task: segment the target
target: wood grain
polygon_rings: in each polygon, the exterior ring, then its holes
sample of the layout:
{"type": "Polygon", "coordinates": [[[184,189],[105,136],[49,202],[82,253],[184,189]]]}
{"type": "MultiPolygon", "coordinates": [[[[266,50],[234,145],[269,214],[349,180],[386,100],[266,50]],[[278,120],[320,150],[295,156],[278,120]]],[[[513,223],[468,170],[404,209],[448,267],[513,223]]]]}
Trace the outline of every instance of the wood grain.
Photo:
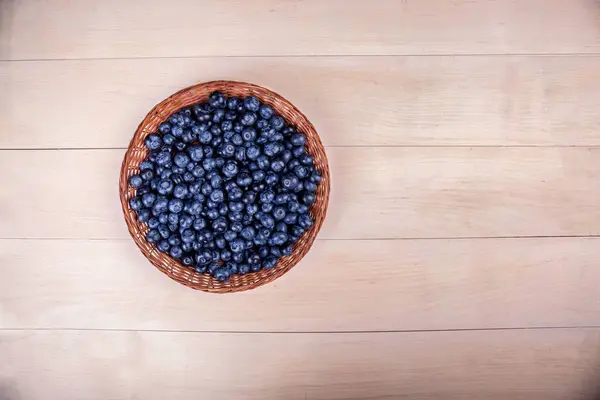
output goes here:
{"type": "Polygon", "coordinates": [[[349,146],[364,145],[483,145],[568,146],[600,144],[598,105],[600,101],[600,58],[596,57],[483,57],[324,57],[101,60],[0,63],[0,84],[3,88],[0,100],[0,131],[11,133],[0,135],[0,148],[69,148],[126,147],[138,123],[154,105],[179,89],[198,82],[224,78],[259,83],[277,91],[303,110],[316,126],[325,144],[349,146]],[[293,77],[303,80],[301,86],[293,77]]]}
{"type": "Polygon", "coordinates": [[[484,239],[373,241],[318,241],[304,260],[288,274],[275,282],[250,292],[227,295],[203,294],[178,285],[154,269],[130,240],[0,240],[0,328],[44,328],[193,330],[212,331],[322,331],[472,329],[589,326],[600,325],[600,304],[596,295],[600,272],[597,265],[600,254],[600,238],[546,238],[542,239],[484,239]]]}
{"type": "Polygon", "coordinates": [[[600,45],[600,31],[597,24],[600,8],[596,1],[584,0],[421,0],[374,0],[367,2],[359,0],[261,1],[172,0],[167,8],[161,0],[89,0],[81,1],[57,0],[43,1],[12,0],[3,2],[3,23],[0,27],[1,59],[49,59],[104,57],[148,57],[280,55],[359,55],[418,54],[553,53],[598,52],[600,45]]]}
{"type": "Polygon", "coordinates": [[[193,398],[228,399],[411,399],[513,399],[520,400],[589,399],[591,381],[598,370],[599,331],[582,329],[532,331],[333,334],[212,334],[152,332],[96,332],[92,331],[0,332],[0,386],[5,398],[34,400],[51,398],[93,400],[118,399],[189,399],[193,398]]]}
{"type": "MultiPolygon", "coordinates": [[[[600,235],[600,190],[598,183],[600,172],[600,148],[369,148],[327,148],[332,174],[332,193],[328,215],[319,237],[331,239],[477,237],[600,235]]],[[[0,226],[0,238],[128,238],[117,194],[118,174],[124,150],[18,151],[2,151],[0,170],[5,171],[3,189],[0,193],[0,208],[3,222],[0,226]]]]}

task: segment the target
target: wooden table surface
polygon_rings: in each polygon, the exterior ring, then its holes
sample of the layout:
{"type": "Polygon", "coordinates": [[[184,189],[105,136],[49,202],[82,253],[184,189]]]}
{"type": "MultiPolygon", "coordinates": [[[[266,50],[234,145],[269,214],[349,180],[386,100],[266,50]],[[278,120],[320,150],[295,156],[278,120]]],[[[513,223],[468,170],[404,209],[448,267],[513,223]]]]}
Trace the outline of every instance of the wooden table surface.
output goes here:
{"type": "Polygon", "coordinates": [[[592,399],[594,384],[600,381],[600,57],[600,2],[593,0],[144,0],[1,0],[0,11],[0,400],[326,399],[592,399]],[[121,213],[117,189],[120,161],[136,126],[152,106],[182,87],[214,79],[244,80],[267,86],[288,98],[314,122],[326,147],[332,172],[330,212],[313,250],[297,267],[272,284],[243,294],[217,295],[192,291],[166,278],[145,260],[128,235],[121,213]]]}

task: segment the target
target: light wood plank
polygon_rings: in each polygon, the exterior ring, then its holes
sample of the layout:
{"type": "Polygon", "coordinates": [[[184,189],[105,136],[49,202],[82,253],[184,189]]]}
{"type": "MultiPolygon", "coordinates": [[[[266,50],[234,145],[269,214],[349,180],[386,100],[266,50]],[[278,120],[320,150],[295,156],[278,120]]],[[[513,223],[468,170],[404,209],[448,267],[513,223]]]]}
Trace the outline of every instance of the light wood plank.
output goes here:
{"type": "Polygon", "coordinates": [[[278,399],[461,399],[521,400],[588,399],[592,377],[597,379],[597,356],[599,348],[598,330],[545,330],[537,331],[328,334],[212,334],[153,332],[52,331],[42,332],[0,332],[0,384],[5,398],[34,400],[51,398],[93,400],[118,399],[278,399]]]}
{"type": "MultiPolygon", "coordinates": [[[[320,236],[328,239],[467,237],[586,235],[600,235],[600,148],[445,148],[327,148],[332,172],[332,194],[328,216],[320,236]]],[[[128,238],[120,207],[117,184],[123,150],[83,150],[79,151],[3,151],[0,160],[0,169],[5,175],[0,200],[3,221],[0,225],[0,238],[128,238]]]]}
{"type": "Polygon", "coordinates": [[[249,292],[221,296],[193,291],[170,280],[151,266],[130,240],[73,241],[53,240],[1,240],[0,248],[0,328],[30,328],[141,329],[259,331],[313,331],[412,330],[600,325],[600,302],[597,297],[597,283],[600,279],[600,238],[548,238],[544,239],[498,239],[367,241],[317,241],[310,253],[295,269],[273,283],[249,292]]]}
{"type": "Polygon", "coordinates": [[[0,84],[3,88],[0,107],[0,147],[10,148],[83,147],[125,147],[139,122],[152,106],[181,88],[198,82],[224,78],[257,82],[278,91],[303,110],[317,127],[326,145],[591,145],[600,145],[600,119],[597,109],[600,99],[600,57],[487,57],[333,57],[102,60],[0,63],[0,84]]]}
{"type": "Polygon", "coordinates": [[[261,1],[173,0],[167,3],[159,0],[130,1],[110,0],[87,0],[83,1],[55,0],[43,1],[12,0],[3,2],[3,22],[0,33],[3,42],[1,59],[35,59],[60,58],[244,55],[435,54],[504,53],[556,53],[597,52],[600,47],[600,32],[597,28],[598,3],[587,0],[422,0],[418,1],[376,0],[366,2],[359,0],[261,1]]]}

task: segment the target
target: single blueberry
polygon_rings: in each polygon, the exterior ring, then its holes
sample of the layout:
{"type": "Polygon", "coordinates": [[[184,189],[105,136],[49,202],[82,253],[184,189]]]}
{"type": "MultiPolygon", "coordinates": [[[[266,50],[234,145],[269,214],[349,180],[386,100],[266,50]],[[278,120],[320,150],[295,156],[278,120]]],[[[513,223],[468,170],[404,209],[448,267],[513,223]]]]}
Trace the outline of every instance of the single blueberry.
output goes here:
{"type": "Polygon", "coordinates": [[[145,140],[145,146],[151,150],[155,150],[158,149],[162,146],[163,142],[160,136],[156,134],[150,134],[145,140]]]}
{"type": "Polygon", "coordinates": [[[228,281],[231,277],[231,272],[228,268],[224,267],[218,267],[214,272],[214,277],[220,282],[224,282],[228,281]]]}
{"type": "Polygon", "coordinates": [[[259,198],[261,203],[272,203],[275,197],[275,194],[271,189],[261,192],[259,198]]]}
{"type": "Polygon", "coordinates": [[[298,223],[300,226],[301,227],[306,229],[310,227],[313,223],[312,219],[309,214],[301,214],[298,218],[298,223]]]}
{"type": "Polygon", "coordinates": [[[146,235],[146,240],[150,243],[156,243],[160,241],[161,240],[161,236],[157,229],[152,229],[148,231],[146,235]]]}
{"type": "Polygon", "coordinates": [[[181,238],[184,243],[189,243],[193,242],[196,238],[195,232],[191,229],[188,228],[188,229],[183,230],[181,234],[181,238]]]}
{"type": "Polygon", "coordinates": [[[278,173],[284,170],[285,166],[285,162],[283,160],[279,159],[272,161],[271,163],[271,169],[277,173],[278,173]]]}
{"type": "Polygon", "coordinates": [[[214,189],[210,195],[210,200],[216,203],[219,203],[223,201],[224,199],[224,194],[222,190],[220,189],[214,189]]]}
{"type": "Polygon", "coordinates": [[[257,120],[257,114],[253,112],[247,112],[242,115],[240,122],[245,126],[251,126],[255,124],[257,120]]]}
{"type": "Polygon", "coordinates": [[[156,195],[153,193],[146,193],[141,197],[143,206],[149,208],[153,205],[156,199],[156,195]]]}
{"type": "Polygon", "coordinates": [[[144,181],[140,175],[134,174],[136,175],[132,175],[129,179],[129,183],[132,187],[137,188],[139,188],[144,182],[144,181]]]}
{"type": "Polygon", "coordinates": [[[234,161],[228,161],[223,167],[223,173],[227,178],[231,178],[235,176],[238,172],[239,170],[236,162],[234,161]]]}
{"type": "Polygon", "coordinates": [[[262,118],[266,119],[270,119],[273,115],[273,110],[270,106],[266,105],[262,105],[261,107],[260,105],[259,113],[262,118]]]}
{"type": "Polygon", "coordinates": [[[283,128],[285,124],[285,122],[282,117],[278,116],[274,116],[270,119],[270,123],[271,127],[275,129],[275,130],[279,130],[283,128]]]}
{"type": "Polygon", "coordinates": [[[236,182],[240,187],[247,187],[251,185],[252,183],[252,177],[246,172],[242,172],[237,175],[236,182]]]}
{"type": "Polygon", "coordinates": [[[259,100],[255,97],[253,96],[249,96],[244,99],[244,108],[247,110],[252,111],[254,112],[259,111],[261,105],[259,100]]]}
{"type": "Polygon", "coordinates": [[[283,220],[286,224],[291,225],[295,224],[297,223],[298,215],[295,213],[287,213],[284,218],[283,220]]]}
{"type": "Polygon", "coordinates": [[[143,208],[137,212],[137,219],[138,221],[143,223],[148,221],[151,217],[151,210],[146,208],[143,208]]]}
{"type": "Polygon", "coordinates": [[[158,153],[156,157],[156,163],[163,166],[166,165],[171,162],[171,155],[170,153],[165,151],[162,151],[158,153]]]}
{"type": "Polygon", "coordinates": [[[179,225],[179,215],[176,213],[171,212],[171,213],[168,214],[168,222],[169,226],[174,225],[176,226],[179,225]]]}
{"type": "Polygon", "coordinates": [[[142,209],[143,205],[141,198],[138,196],[133,196],[129,201],[130,208],[135,211],[142,209]]]}
{"type": "Polygon", "coordinates": [[[315,202],[316,198],[315,194],[307,192],[305,192],[302,199],[303,199],[303,203],[310,206],[311,205],[315,202]]]}
{"type": "Polygon", "coordinates": [[[180,246],[172,246],[169,253],[174,258],[178,259],[182,257],[183,253],[183,251],[180,246]]]}
{"type": "Polygon", "coordinates": [[[209,104],[214,108],[223,108],[227,105],[227,101],[225,97],[221,92],[215,91],[209,95],[209,104]]]}
{"type": "Polygon", "coordinates": [[[261,206],[261,210],[266,213],[268,213],[272,211],[274,207],[273,203],[263,203],[261,206]]]}
{"type": "Polygon", "coordinates": [[[186,229],[192,226],[194,219],[191,215],[184,213],[179,217],[179,224],[180,228],[186,229]]]}
{"type": "Polygon", "coordinates": [[[160,223],[157,217],[151,217],[148,221],[148,227],[152,229],[157,228],[160,223]]]}
{"type": "Polygon", "coordinates": [[[242,131],[241,135],[244,141],[248,142],[252,142],[256,140],[257,134],[255,129],[251,127],[247,127],[242,130],[242,131]]]}
{"type": "Polygon", "coordinates": [[[274,246],[280,246],[284,245],[287,241],[288,240],[288,236],[286,233],[282,232],[276,232],[271,235],[271,236],[269,240],[269,245],[274,246]]]}
{"type": "Polygon", "coordinates": [[[270,269],[274,268],[277,264],[277,258],[273,256],[269,256],[264,262],[263,260],[262,267],[265,269],[270,269]]]}
{"type": "Polygon", "coordinates": [[[165,134],[171,131],[171,124],[168,122],[164,122],[160,124],[158,129],[160,133],[165,134]]]}
{"type": "Polygon", "coordinates": [[[231,98],[227,99],[227,108],[231,110],[236,110],[240,103],[240,99],[236,97],[229,97],[231,98]]]}
{"type": "Polygon", "coordinates": [[[188,189],[187,185],[183,184],[178,184],[176,185],[175,185],[173,190],[173,194],[177,199],[181,199],[185,198],[188,194],[188,189]]]}
{"type": "Polygon", "coordinates": [[[219,149],[219,154],[226,158],[230,158],[234,156],[235,154],[235,150],[236,150],[234,145],[230,143],[229,143],[222,145],[219,149]]]}
{"type": "Polygon", "coordinates": [[[170,245],[168,241],[166,240],[161,240],[158,244],[157,246],[160,251],[163,252],[168,252],[170,247],[170,245]]]}
{"type": "Polygon", "coordinates": [[[279,221],[284,220],[287,214],[284,208],[280,206],[274,209],[272,213],[275,220],[279,221]]]}

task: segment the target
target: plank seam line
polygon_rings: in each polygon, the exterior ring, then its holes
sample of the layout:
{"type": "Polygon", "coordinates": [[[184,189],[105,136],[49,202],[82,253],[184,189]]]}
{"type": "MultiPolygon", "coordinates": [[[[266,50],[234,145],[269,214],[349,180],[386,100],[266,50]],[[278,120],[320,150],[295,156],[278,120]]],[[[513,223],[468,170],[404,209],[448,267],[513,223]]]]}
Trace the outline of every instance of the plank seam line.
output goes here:
{"type": "Polygon", "coordinates": [[[600,329],[600,325],[582,325],[580,326],[557,326],[511,327],[475,328],[422,329],[394,330],[350,330],[328,331],[247,331],[225,330],[179,330],[157,329],[93,328],[69,328],[65,327],[57,328],[0,328],[0,332],[16,332],[27,331],[52,332],[56,331],[63,332],[137,332],[160,333],[190,333],[213,334],[273,334],[277,335],[288,334],[379,334],[402,333],[434,333],[457,332],[479,332],[502,331],[531,331],[554,330],[573,330],[600,329]]]}

